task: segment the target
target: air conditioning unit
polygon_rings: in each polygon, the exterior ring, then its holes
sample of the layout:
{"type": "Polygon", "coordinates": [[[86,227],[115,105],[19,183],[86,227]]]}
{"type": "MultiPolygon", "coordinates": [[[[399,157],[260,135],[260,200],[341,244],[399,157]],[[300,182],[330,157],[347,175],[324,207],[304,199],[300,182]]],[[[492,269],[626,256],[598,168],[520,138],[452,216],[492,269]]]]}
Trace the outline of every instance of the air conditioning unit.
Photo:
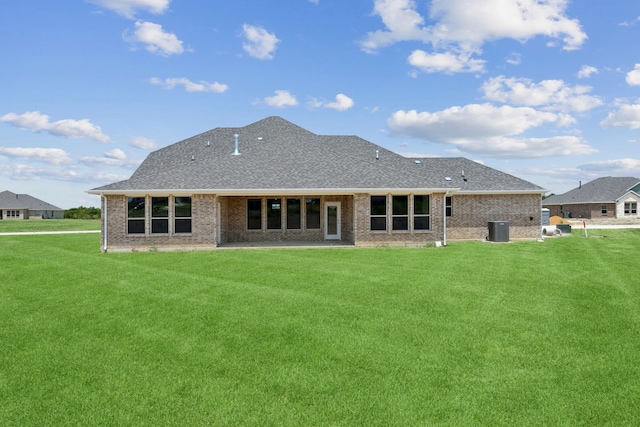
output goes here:
{"type": "Polygon", "coordinates": [[[488,240],[494,242],[509,242],[509,221],[488,221],[488,227],[489,231],[488,240]]]}

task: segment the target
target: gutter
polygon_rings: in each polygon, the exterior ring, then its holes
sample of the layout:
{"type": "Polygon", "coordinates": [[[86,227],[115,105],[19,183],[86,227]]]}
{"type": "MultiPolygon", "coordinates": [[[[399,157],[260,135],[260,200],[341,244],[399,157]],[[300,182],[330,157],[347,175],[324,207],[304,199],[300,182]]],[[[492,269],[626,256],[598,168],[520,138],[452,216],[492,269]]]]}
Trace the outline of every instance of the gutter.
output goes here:
{"type": "Polygon", "coordinates": [[[252,189],[143,189],[128,189],[95,191],[91,190],[87,191],[88,194],[103,195],[124,195],[131,196],[160,195],[189,196],[195,194],[210,194],[222,196],[258,196],[281,195],[281,196],[307,194],[320,195],[342,195],[363,193],[376,195],[391,194],[422,194],[437,193],[449,191],[459,191],[459,188],[426,188],[422,187],[411,188],[406,188],[284,188],[262,189],[258,188],[252,189]]]}

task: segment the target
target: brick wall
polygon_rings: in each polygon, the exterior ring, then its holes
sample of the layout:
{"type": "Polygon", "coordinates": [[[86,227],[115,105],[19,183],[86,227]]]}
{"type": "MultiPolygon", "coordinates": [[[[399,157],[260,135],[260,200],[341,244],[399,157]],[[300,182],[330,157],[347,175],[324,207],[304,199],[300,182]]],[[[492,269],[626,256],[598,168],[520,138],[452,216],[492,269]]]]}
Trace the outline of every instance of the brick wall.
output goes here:
{"type": "MultiPolygon", "coordinates": [[[[325,220],[324,216],[325,206],[327,202],[341,202],[341,240],[362,246],[381,245],[424,245],[444,240],[443,223],[444,193],[430,194],[430,230],[392,231],[392,198],[387,194],[387,231],[370,231],[370,194],[335,196],[273,196],[281,199],[282,228],[278,230],[267,230],[266,198],[258,196],[262,201],[262,230],[247,230],[247,199],[252,197],[220,197],[213,195],[192,195],[192,234],[175,234],[172,229],[174,209],[170,209],[169,223],[170,227],[168,234],[151,234],[150,208],[146,209],[146,234],[127,235],[127,196],[107,196],[102,199],[103,218],[101,248],[105,247],[104,236],[105,216],[108,234],[107,250],[152,250],[158,248],[217,248],[219,225],[221,243],[299,241],[324,241],[325,220]],[[303,206],[306,197],[320,198],[321,204],[321,229],[306,230],[304,208],[301,217],[301,230],[289,230],[286,226],[286,198],[300,198],[303,206]]],[[[509,221],[509,239],[534,239],[540,236],[541,212],[541,200],[539,195],[454,195],[453,200],[453,216],[447,218],[447,240],[483,240],[488,236],[488,221],[509,221]]],[[[413,212],[413,198],[409,196],[409,213],[413,212]]],[[[151,205],[151,197],[146,196],[147,207],[151,205]]]]}
{"type": "Polygon", "coordinates": [[[326,202],[340,202],[341,208],[341,241],[353,242],[353,198],[349,196],[315,196],[311,195],[301,196],[269,196],[268,198],[281,198],[281,230],[267,230],[266,205],[266,197],[221,197],[223,217],[222,223],[223,227],[222,243],[251,242],[276,242],[297,241],[301,242],[324,241],[324,211],[326,202]],[[306,229],[304,203],[306,198],[319,198],[321,203],[320,220],[320,229],[306,229]],[[301,229],[287,229],[286,216],[286,198],[299,198],[303,206],[301,214],[301,229]],[[262,204],[262,230],[247,230],[247,199],[260,199],[262,204]]]}
{"type": "Polygon", "coordinates": [[[616,203],[591,203],[587,204],[555,205],[544,206],[550,209],[550,216],[559,216],[569,218],[582,218],[587,219],[610,218],[616,218],[616,203]],[[602,215],[602,207],[603,205],[607,207],[607,213],[602,215]]]}
{"type": "Polygon", "coordinates": [[[453,215],[447,218],[447,238],[453,240],[470,240],[485,239],[488,235],[488,221],[509,221],[509,239],[534,239],[540,236],[541,216],[541,195],[454,195],[452,209],[453,215]]]}
{"type": "MultiPolygon", "coordinates": [[[[111,195],[102,197],[102,208],[103,216],[102,227],[101,248],[105,249],[105,216],[107,231],[107,251],[114,250],[153,250],[159,248],[211,248],[216,247],[217,237],[216,229],[217,223],[217,197],[213,195],[192,195],[192,234],[173,234],[173,224],[174,216],[173,209],[169,209],[169,234],[151,234],[151,226],[150,209],[146,208],[145,228],[145,234],[133,235],[127,234],[127,196],[121,195],[111,195]]],[[[146,205],[150,206],[152,197],[146,196],[146,205]]]]}
{"type": "MultiPolygon", "coordinates": [[[[387,195],[387,230],[383,231],[371,231],[370,220],[370,194],[365,194],[361,193],[354,196],[354,203],[355,215],[354,226],[355,244],[361,246],[394,245],[424,245],[443,240],[442,224],[443,194],[430,194],[430,206],[431,210],[430,219],[430,230],[426,231],[419,230],[399,231],[392,231],[392,200],[391,195],[387,195]]],[[[410,215],[413,211],[413,198],[409,196],[409,209],[410,215]]]]}

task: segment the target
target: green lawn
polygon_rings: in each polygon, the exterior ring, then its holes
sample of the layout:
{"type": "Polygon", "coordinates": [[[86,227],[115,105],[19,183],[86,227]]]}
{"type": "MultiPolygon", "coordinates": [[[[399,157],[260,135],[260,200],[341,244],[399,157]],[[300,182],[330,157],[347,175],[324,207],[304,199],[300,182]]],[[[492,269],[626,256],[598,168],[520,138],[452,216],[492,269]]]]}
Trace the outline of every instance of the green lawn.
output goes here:
{"type": "Polygon", "coordinates": [[[588,239],[578,234],[538,242],[486,243],[480,242],[454,243],[445,248],[226,250],[199,252],[100,253],[98,234],[0,236],[0,426],[80,425],[154,426],[165,425],[294,426],[541,425],[640,425],[640,285],[637,255],[640,251],[640,230],[590,230],[588,239]]]}
{"type": "Polygon", "coordinates": [[[11,232],[32,232],[55,231],[72,231],[95,230],[100,230],[101,224],[100,220],[63,219],[48,219],[44,220],[0,220],[0,233],[11,232]]]}

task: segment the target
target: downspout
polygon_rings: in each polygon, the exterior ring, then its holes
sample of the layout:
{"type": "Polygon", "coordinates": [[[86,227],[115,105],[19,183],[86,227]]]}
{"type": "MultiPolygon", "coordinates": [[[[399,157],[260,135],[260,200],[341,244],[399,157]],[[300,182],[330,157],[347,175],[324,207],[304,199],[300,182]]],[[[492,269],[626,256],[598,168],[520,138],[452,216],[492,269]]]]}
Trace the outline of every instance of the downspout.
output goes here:
{"type": "Polygon", "coordinates": [[[104,243],[103,252],[107,252],[108,245],[107,244],[108,233],[107,232],[107,203],[108,199],[101,194],[101,197],[104,201],[103,223],[104,243]]]}
{"type": "Polygon", "coordinates": [[[447,225],[446,204],[446,200],[447,196],[450,192],[448,191],[444,193],[443,200],[443,244],[446,248],[447,244],[447,225]]]}

